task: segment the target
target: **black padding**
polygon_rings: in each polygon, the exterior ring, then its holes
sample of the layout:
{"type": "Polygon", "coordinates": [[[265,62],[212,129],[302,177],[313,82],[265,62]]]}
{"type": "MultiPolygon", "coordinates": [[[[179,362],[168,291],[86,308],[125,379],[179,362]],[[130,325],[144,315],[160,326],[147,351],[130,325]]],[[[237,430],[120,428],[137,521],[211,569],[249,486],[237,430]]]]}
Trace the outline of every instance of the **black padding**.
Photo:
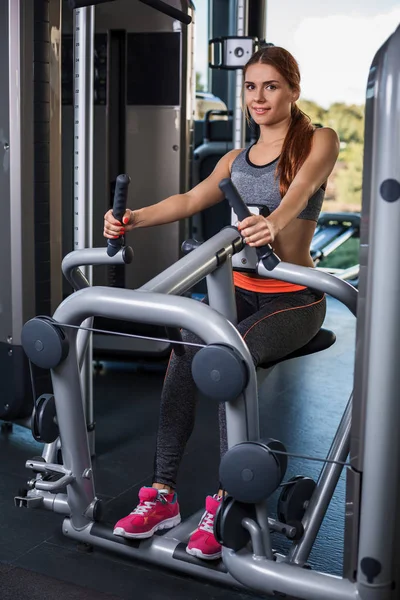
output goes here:
{"type": "Polygon", "coordinates": [[[192,374],[195,382],[199,390],[207,397],[223,402],[227,402],[235,400],[243,391],[247,384],[248,378],[247,368],[239,352],[231,347],[220,345],[209,345],[200,349],[195,356],[192,362],[192,374]]]}
{"type": "Polygon", "coordinates": [[[61,327],[57,326],[56,322],[49,317],[36,317],[29,321],[22,327],[21,340],[24,351],[33,364],[41,368],[50,369],[57,367],[66,357],[68,353],[68,341],[61,327]]]}
{"type": "Polygon", "coordinates": [[[259,442],[244,442],[232,447],[223,457],[220,464],[219,477],[222,487],[232,496],[240,502],[256,504],[268,498],[279,486],[283,478],[280,462],[267,445],[259,442]]]}
{"type": "Polygon", "coordinates": [[[309,355],[329,348],[336,342],[336,335],[332,331],[325,329],[321,329],[314,338],[303,347],[288,355],[276,361],[260,364],[259,368],[267,369],[281,362],[294,358],[309,355]]]}
{"type": "Polygon", "coordinates": [[[372,585],[377,576],[381,573],[382,569],[381,563],[376,559],[372,557],[363,557],[360,563],[361,569],[364,574],[367,578],[368,583],[372,585]]]}
{"type": "Polygon", "coordinates": [[[386,201],[390,203],[394,202],[400,199],[400,182],[394,179],[387,179],[382,182],[380,189],[380,193],[382,198],[386,201]]]}

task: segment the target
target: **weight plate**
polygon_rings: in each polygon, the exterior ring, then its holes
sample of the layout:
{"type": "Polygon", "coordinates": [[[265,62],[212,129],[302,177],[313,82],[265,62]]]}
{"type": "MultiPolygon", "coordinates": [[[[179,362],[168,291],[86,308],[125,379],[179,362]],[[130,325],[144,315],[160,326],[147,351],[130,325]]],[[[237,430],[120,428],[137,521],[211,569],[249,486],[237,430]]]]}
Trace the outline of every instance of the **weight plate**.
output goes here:
{"type": "Polygon", "coordinates": [[[278,500],[277,513],[279,521],[286,523],[294,521],[301,522],[306,509],[305,503],[309,501],[315,489],[316,484],[310,477],[298,476],[289,480],[283,489],[278,500]]]}
{"type": "Polygon", "coordinates": [[[51,443],[55,441],[59,434],[59,429],[56,420],[56,413],[54,396],[49,394],[45,394],[39,399],[40,405],[36,408],[37,420],[37,427],[41,440],[46,443],[51,443]]]}
{"type": "Polygon", "coordinates": [[[250,539],[250,533],[241,525],[244,518],[256,519],[255,506],[242,503],[235,500],[228,495],[221,503],[214,524],[214,534],[217,540],[226,547],[236,551],[238,551],[246,546],[250,539]]]}

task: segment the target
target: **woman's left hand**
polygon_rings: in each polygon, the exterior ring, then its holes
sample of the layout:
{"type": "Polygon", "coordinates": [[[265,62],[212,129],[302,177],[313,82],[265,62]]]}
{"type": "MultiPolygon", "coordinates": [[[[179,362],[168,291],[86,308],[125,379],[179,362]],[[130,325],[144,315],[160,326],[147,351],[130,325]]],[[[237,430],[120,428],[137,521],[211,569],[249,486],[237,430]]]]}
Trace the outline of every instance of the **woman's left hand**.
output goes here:
{"type": "Polygon", "coordinates": [[[246,244],[250,246],[257,247],[273,243],[278,232],[272,223],[266,218],[261,215],[253,215],[246,218],[242,221],[238,223],[238,228],[243,237],[246,244]]]}

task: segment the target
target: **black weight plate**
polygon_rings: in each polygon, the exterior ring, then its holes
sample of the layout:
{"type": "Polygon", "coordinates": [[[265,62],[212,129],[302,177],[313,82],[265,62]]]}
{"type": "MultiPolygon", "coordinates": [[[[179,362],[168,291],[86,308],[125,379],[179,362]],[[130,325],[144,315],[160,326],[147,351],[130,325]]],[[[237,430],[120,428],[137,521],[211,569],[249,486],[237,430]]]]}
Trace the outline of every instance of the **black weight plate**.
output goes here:
{"type": "Polygon", "coordinates": [[[37,416],[37,425],[41,440],[46,443],[51,443],[55,441],[59,434],[59,429],[57,423],[55,422],[56,414],[54,395],[47,394],[49,395],[43,395],[44,399],[41,403],[39,407],[36,408],[37,416]]]}
{"type": "Polygon", "coordinates": [[[219,542],[228,548],[237,551],[245,547],[250,540],[250,533],[241,525],[244,518],[256,519],[255,506],[239,502],[228,496],[221,505],[219,509],[219,518],[214,525],[214,533],[219,542]]]}
{"type": "Polygon", "coordinates": [[[223,457],[220,463],[219,478],[222,485],[237,501],[252,504],[256,504],[267,498],[277,489],[281,482],[281,467],[277,458],[269,448],[262,443],[254,442],[242,442],[231,448],[223,457]]]}
{"type": "Polygon", "coordinates": [[[37,400],[34,405],[31,418],[31,428],[32,434],[35,440],[39,442],[43,442],[40,435],[39,423],[38,421],[40,408],[45,400],[45,396],[40,396],[37,400]]]}
{"type": "Polygon", "coordinates": [[[221,523],[223,519],[225,510],[226,510],[230,502],[234,501],[231,496],[225,496],[223,500],[220,503],[215,516],[214,521],[214,535],[219,544],[223,544],[223,538],[221,528],[221,523]]]}
{"type": "Polygon", "coordinates": [[[304,516],[305,510],[304,504],[309,501],[316,487],[316,483],[309,477],[298,476],[289,480],[289,485],[285,485],[278,500],[277,515],[280,522],[287,523],[293,521],[300,522],[304,516]]]}

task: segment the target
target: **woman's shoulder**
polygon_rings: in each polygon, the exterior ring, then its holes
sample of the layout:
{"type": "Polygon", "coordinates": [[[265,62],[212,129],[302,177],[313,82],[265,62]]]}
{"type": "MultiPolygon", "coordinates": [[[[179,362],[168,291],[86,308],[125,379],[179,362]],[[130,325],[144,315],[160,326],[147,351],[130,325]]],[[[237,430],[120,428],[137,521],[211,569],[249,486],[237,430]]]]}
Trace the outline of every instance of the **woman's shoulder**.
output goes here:
{"type": "Polygon", "coordinates": [[[231,171],[232,166],[237,157],[241,154],[246,150],[245,148],[242,148],[238,149],[234,149],[229,151],[225,156],[229,166],[229,171],[231,171]]]}
{"type": "Polygon", "coordinates": [[[335,142],[339,143],[339,139],[338,135],[335,130],[329,127],[315,127],[313,134],[313,140],[318,141],[322,143],[330,143],[335,142]]]}

